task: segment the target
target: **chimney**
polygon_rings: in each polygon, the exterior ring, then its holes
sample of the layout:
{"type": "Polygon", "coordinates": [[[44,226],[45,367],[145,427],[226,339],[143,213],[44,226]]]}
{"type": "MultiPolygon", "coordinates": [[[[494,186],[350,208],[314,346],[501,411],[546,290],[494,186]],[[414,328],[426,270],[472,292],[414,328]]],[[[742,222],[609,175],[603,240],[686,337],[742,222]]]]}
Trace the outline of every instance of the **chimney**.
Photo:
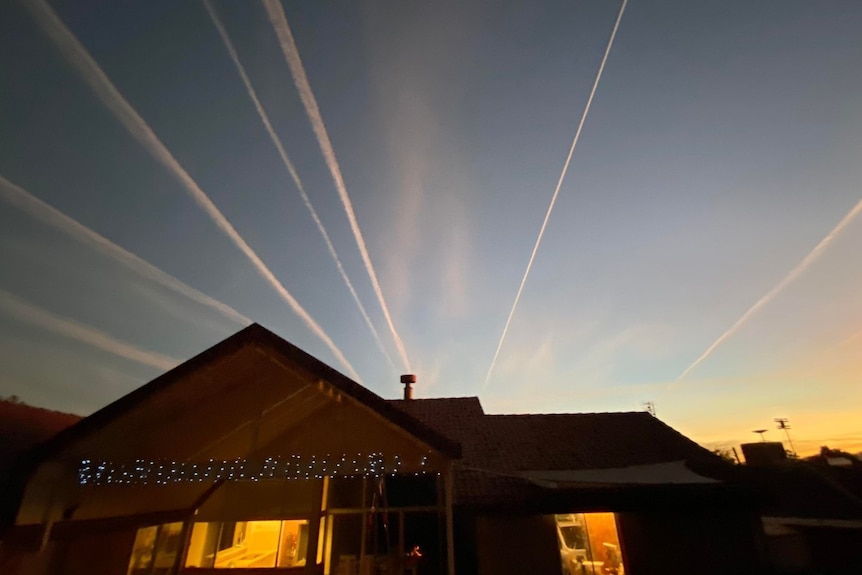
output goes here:
{"type": "Polygon", "coordinates": [[[403,399],[406,400],[413,400],[413,389],[412,384],[416,383],[417,379],[416,374],[405,374],[400,376],[400,382],[405,385],[403,399]]]}

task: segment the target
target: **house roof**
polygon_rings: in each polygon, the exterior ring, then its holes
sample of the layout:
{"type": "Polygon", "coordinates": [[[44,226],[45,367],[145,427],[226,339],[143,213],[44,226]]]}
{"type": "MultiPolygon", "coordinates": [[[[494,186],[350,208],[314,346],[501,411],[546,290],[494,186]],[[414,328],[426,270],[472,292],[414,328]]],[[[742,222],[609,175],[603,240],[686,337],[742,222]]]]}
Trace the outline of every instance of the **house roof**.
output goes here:
{"type": "Polygon", "coordinates": [[[647,495],[663,501],[665,495],[702,494],[725,486],[700,475],[700,469],[708,473],[724,466],[719,458],[646,412],[514,415],[487,415],[477,397],[460,398],[396,400],[391,403],[462,444],[462,457],[455,470],[455,499],[457,504],[479,508],[496,509],[517,507],[558,511],[565,505],[587,508],[633,507],[642,504],[647,495]],[[665,474],[670,467],[674,469],[674,480],[655,481],[656,470],[660,466],[665,474]],[[549,482],[540,478],[564,472],[573,481],[549,482]]]}
{"type": "MultiPolygon", "coordinates": [[[[638,466],[653,469],[659,464],[716,465],[720,459],[649,414],[644,412],[524,415],[487,415],[477,397],[401,400],[384,399],[255,323],[65,430],[30,454],[34,463],[50,458],[90,456],[93,451],[107,458],[128,452],[164,458],[190,458],[195,445],[209,445],[253,422],[266,405],[278,410],[266,415],[272,422],[271,434],[287,425],[286,420],[312,417],[342,395],[367,408],[362,413],[374,414],[444,455],[456,460],[454,493],[456,504],[503,509],[527,505],[552,511],[563,501],[568,505],[607,507],[631,504],[645,495],[677,495],[687,490],[700,494],[710,486],[673,485],[661,482],[637,486],[638,466]],[[551,486],[535,472],[572,472],[605,469],[605,474],[558,482],[551,486]],[[612,482],[595,480],[610,475],[618,477],[612,482]]],[[[225,445],[225,453],[248,444],[248,438],[237,437],[235,444],[225,445]]],[[[269,432],[258,425],[253,441],[269,432]]]]}
{"type": "Polygon", "coordinates": [[[80,420],[81,416],[41,408],[14,401],[0,400],[0,469],[11,467],[21,454],[48,440],[62,430],[71,426],[80,420]]]}
{"type": "MultiPolygon", "coordinates": [[[[258,324],[252,324],[228,338],[61,432],[30,454],[32,461],[37,462],[54,455],[96,434],[124,417],[129,418],[144,409],[150,409],[151,413],[183,415],[198,408],[207,397],[222,390],[232,391],[241,390],[243,376],[253,380],[249,360],[260,364],[268,362],[257,361],[262,354],[274,364],[301,371],[307,378],[325,382],[331,392],[351,398],[443,454],[453,457],[460,456],[460,445],[407,413],[396,408],[379,396],[258,324]],[[230,359],[245,354],[243,365],[230,365],[230,359]],[[222,378],[221,373],[228,370],[232,372],[222,378]]],[[[222,405],[220,409],[240,408],[238,406],[222,405]]],[[[161,419],[171,421],[165,415],[161,419]]]]}
{"type": "Polygon", "coordinates": [[[672,462],[681,460],[714,463],[716,456],[646,412],[508,415],[489,415],[484,412],[477,397],[420,400],[395,400],[390,403],[462,444],[463,465],[503,471],[604,469],[672,462]]]}

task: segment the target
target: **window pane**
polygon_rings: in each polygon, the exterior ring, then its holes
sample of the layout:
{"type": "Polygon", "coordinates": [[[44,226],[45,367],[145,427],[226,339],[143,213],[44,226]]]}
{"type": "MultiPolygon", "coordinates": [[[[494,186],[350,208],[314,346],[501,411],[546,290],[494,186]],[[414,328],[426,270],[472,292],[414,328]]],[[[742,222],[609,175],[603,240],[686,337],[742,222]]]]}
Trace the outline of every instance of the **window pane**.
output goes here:
{"type": "Polygon", "coordinates": [[[437,475],[421,475],[417,476],[407,475],[398,475],[385,477],[387,503],[389,507],[424,506],[435,506],[438,501],[438,494],[439,488],[437,475]]]}
{"type": "Polygon", "coordinates": [[[230,523],[224,523],[214,564],[215,568],[242,568],[275,567],[280,532],[281,522],[277,521],[254,521],[230,523]]]}
{"type": "Polygon", "coordinates": [[[219,539],[221,523],[216,522],[202,522],[193,524],[186,561],[186,567],[213,567],[219,539]]]}
{"type": "Polygon", "coordinates": [[[278,557],[278,567],[300,566],[305,565],[306,559],[309,535],[309,530],[308,521],[304,520],[288,520],[282,522],[281,539],[278,557]]]}
{"type": "Polygon", "coordinates": [[[178,552],[180,551],[183,526],[182,522],[160,525],[156,543],[154,567],[153,574],[157,575],[170,573],[176,561],[178,552]]]}
{"type": "Polygon", "coordinates": [[[364,482],[363,478],[359,477],[336,477],[329,481],[328,497],[327,498],[328,508],[362,508],[362,493],[364,482]]]}
{"type": "Polygon", "coordinates": [[[152,569],[153,552],[158,530],[158,526],[152,526],[139,529],[137,532],[129,564],[128,575],[148,575],[152,569]]]}
{"type": "Polygon", "coordinates": [[[616,525],[614,513],[590,513],[588,514],[564,514],[555,516],[559,544],[564,575],[617,575],[623,573],[622,555],[616,525]]]}
{"type": "Polygon", "coordinates": [[[441,515],[431,512],[404,513],[404,547],[403,551],[406,556],[406,566],[413,569],[412,573],[420,575],[432,575],[446,572],[445,525],[441,515]]]}
{"type": "Polygon", "coordinates": [[[331,515],[332,526],[330,548],[330,559],[332,567],[331,573],[338,575],[355,575],[358,571],[358,565],[360,554],[363,514],[331,515]]]}
{"type": "Polygon", "coordinates": [[[596,564],[601,563],[601,575],[617,575],[622,572],[622,557],[614,513],[590,513],[584,515],[593,559],[596,564]]]}

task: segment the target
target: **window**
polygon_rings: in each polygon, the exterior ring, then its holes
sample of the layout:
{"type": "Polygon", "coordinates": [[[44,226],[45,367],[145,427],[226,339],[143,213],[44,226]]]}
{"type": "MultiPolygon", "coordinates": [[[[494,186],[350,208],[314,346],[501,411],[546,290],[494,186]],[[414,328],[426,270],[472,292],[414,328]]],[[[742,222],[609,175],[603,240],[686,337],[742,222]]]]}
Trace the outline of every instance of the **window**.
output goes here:
{"type": "Polygon", "coordinates": [[[300,566],[305,565],[309,534],[308,520],[282,520],[195,523],[192,529],[185,567],[224,568],[266,568],[300,566]]]}
{"type": "Polygon", "coordinates": [[[183,528],[181,521],[162,525],[145,527],[138,530],[133,547],[128,570],[128,575],[164,575],[172,572],[181,545],[183,528]]]}
{"type": "Polygon", "coordinates": [[[561,556],[563,575],[621,575],[624,571],[620,544],[617,532],[614,513],[589,513],[587,514],[564,514],[554,516],[555,520],[561,556]]]}
{"type": "Polygon", "coordinates": [[[407,476],[399,475],[372,479],[359,477],[333,479],[329,482],[327,531],[324,569],[324,575],[355,575],[363,573],[410,573],[417,575],[446,573],[445,516],[443,512],[440,479],[436,476],[407,476]]]}

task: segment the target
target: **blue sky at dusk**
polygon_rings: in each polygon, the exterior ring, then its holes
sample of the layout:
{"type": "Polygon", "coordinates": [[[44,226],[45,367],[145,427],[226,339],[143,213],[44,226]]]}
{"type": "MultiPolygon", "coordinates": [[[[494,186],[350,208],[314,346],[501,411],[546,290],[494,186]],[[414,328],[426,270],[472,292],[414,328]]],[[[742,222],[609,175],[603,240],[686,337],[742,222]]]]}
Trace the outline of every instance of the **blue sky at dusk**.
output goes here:
{"type": "MultiPolygon", "coordinates": [[[[856,1],[631,1],[626,9],[588,118],[506,339],[487,385],[484,381],[608,40],[620,4],[606,0],[522,2],[290,2],[282,3],[390,314],[418,380],[417,397],[479,395],[487,412],[636,411],[652,400],[661,419],[710,447],[754,438],[749,431],[788,416],[799,448],[810,452],[823,444],[862,450],[862,212],[862,4],[856,1]],[[754,311],[682,379],[681,375],[765,295],[754,311]]],[[[123,122],[46,30],[45,15],[53,10],[174,159],[342,354],[365,386],[386,397],[398,397],[404,367],[266,6],[261,3],[213,1],[212,6],[386,350],[376,342],[267,131],[204,2],[76,1],[0,3],[0,394],[54,409],[88,414],[255,321],[347,374],[350,370],[294,310],[179,180],[123,122]]]]}

